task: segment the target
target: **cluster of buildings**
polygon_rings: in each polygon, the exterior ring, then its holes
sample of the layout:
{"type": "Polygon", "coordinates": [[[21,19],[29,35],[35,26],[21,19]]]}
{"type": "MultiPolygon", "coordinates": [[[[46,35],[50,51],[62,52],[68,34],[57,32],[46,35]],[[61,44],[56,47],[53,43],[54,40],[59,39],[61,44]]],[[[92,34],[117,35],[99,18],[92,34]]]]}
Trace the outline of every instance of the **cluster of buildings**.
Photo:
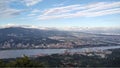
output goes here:
{"type": "Polygon", "coordinates": [[[89,49],[79,52],[74,52],[68,50],[68,49],[66,50],[65,50],[64,54],[67,55],[72,55],[77,54],[87,56],[98,56],[102,58],[105,58],[107,54],[108,55],[112,53],[112,51],[106,50],[100,50],[100,49],[93,51],[89,49]]]}
{"type": "MultiPolygon", "coordinates": [[[[83,51],[77,51],[79,52],[75,51],[77,52],[72,51],[69,49],[65,49],[63,53],[57,53],[60,55],[73,55],[77,54],[77,55],[90,56],[97,56],[101,58],[106,58],[106,56],[112,53],[112,51],[106,50],[99,50],[93,51],[88,49],[83,51]]],[[[31,55],[30,57],[34,58],[42,56],[52,55],[50,54],[45,54],[41,53],[36,55],[31,55]]]]}

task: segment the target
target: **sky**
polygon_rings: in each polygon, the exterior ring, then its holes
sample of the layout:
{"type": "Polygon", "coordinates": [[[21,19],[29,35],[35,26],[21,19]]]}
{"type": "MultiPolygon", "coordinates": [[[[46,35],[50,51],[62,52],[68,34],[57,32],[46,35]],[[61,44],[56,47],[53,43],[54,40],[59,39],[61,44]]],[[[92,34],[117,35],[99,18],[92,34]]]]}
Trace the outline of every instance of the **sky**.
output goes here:
{"type": "Polygon", "coordinates": [[[20,25],[26,25],[36,27],[34,26],[49,27],[120,27],[120,0],[0,0],[0,26],[20,25]]]}

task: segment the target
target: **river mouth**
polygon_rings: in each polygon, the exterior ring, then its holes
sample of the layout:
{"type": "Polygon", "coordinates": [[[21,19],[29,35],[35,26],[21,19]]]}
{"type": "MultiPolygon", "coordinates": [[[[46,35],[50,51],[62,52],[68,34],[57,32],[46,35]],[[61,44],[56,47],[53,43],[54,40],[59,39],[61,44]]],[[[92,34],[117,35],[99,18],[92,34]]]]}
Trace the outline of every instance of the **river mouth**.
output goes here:
{"type": "Polygon", "coordinates": [[[57,54],[61,54],[65,52],[65,50],[68,50],[73,53],[78,52],[82,52],[89,51],[94,52],[99,50],[103,50],[114,49],[120,48],[120,46],[103,46],[101,47],[94,47],[80,48],[66,49],[25,49],[11,50],[1,50],[0,53],[0,59],[4,59],[13,58],[22,57],[24,55],[28,56],[35,55],[42,55],[40,54],[44,55],[42,54],[46,55],[57,54]]]}

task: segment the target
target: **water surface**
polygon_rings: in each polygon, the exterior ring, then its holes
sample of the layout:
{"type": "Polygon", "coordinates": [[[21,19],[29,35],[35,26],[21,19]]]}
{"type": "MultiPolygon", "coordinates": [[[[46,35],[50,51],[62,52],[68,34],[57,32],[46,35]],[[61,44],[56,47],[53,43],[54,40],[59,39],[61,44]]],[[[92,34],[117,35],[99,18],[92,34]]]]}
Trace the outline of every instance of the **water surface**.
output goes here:
{"type": "MultiPolygon", "coordinates": [[[[56,54],[65,53],[63,52],[67,49],[21,49],[17,50],[1,50],[0,53],[0,59],[11,58],[22,57],[24,55],[30,56],[33,55],[48,54],[50,55],[51,54],[56,54]]],[[[111,49],[120,48],[120,46],[109,46],[105,47],[106,46],[102,47],[94,47],[84,48],[70,49],[68,50],[71,52],[83,52],[87,50],[94,51],[100,50],[104,50],[111,49]]]]}

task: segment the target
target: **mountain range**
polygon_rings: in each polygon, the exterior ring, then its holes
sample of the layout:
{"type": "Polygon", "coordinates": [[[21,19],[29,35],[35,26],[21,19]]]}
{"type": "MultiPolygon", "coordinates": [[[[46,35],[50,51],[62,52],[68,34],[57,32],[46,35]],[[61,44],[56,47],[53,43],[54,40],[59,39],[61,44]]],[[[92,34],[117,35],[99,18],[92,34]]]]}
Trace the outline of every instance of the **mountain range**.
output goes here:
{"type": "Polygon", "coordinates": [[[69,31],[53,29],[47,30],[32,28],[15,27],[10,27],[6,28],[1,28],[0,31],[0,48],[5,48],[3,49],[10,48],[71,48],[82,45],[101,45],[105,44],[103,45],[110,44],[119,44],[120,42],[120,35],[112,35],[96,34],[98,33],[94,34],[88,32],[84,33],[86,32],[74,31],[69,31]]]}

